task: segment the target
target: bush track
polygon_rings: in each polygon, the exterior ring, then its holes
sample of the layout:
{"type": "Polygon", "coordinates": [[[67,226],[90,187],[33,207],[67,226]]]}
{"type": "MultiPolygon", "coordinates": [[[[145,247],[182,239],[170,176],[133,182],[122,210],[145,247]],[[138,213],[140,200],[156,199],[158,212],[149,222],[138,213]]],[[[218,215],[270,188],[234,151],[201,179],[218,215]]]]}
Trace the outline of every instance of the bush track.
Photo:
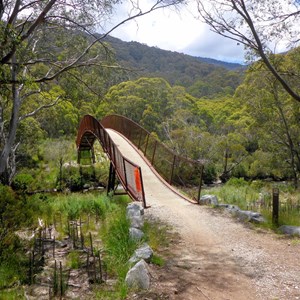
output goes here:
{"type": "Polygon", "coordinates": [[[151,300],[151,293],[156,296],[152,299],[223,299],[249,300],[254,299],[300,299],[300,259],[299,255],[300,245],[300,239],[287,238],[242,223],[224,213],[205,207],[196,205],[184,200],[162,183],[140,154],[138,150],[119,134],[109,129],[110,135],[123,154],[142,167],[147,204],[151,206],[146,212],[146,216],[157,218],[171,225],[179,233],[180,238],[174,240],[169,251],[171,252],[166,264],[162,269],[151,265],[152,287],[148,294],[151,300]]]}

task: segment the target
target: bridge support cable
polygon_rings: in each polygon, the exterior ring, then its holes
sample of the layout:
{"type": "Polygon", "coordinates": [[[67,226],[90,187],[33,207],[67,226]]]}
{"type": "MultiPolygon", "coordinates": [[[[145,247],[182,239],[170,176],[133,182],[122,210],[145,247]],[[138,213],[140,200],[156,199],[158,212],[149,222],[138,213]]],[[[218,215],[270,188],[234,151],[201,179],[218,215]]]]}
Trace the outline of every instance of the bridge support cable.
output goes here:
{"type": "Polygon", "coordinates": [[[93,146],[96,139],[99,141],[104,151],[110,160],[110,167],[107,191],[109,192],[115,189],[116,175],[123,186],[124,189],[133,200],[143,202],[143,205],[146,209],[146,202],[142,178],[142,172],[140,167],[122,155],[122,154],[118,148],[113,142],[105,128],[93,117],[89,115],[85,115],[82,119],[78,130],[76,142],[78,155],[78,162],[80,162],[82,155],[81,151],[90,151],[93,162],[95,157],[93,150],[93,146]]]}

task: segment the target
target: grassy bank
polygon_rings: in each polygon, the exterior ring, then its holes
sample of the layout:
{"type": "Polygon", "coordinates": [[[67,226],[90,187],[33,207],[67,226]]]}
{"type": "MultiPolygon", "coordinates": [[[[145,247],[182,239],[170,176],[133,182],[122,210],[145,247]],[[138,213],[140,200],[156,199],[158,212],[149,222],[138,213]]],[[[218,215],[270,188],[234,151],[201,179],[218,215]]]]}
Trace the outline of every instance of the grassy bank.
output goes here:
{"type": "MultiPolygon", "coordinates": [[[[166,245],[166,228],[154,222],[146,221],[143,229],[145,236],[144,241],[136,242],[129,238],[129,223],[126,217],[126,207],[130,200],[127,196],[110,197],[103,194],[93,193],[78,193],[51,195],[39,194],[30,197],[17,194],[7,187],[0,186],[1,191],[0,198],[1,227],[0,232],[1,236],[0,245],[0,299],[25,299],[24,288],[30,284],[29,273],[29,255],[33,245],[33,232],[39,233],[39,228],[53,228],[52,233],[57,241],[65,242],[67,236],[73,235],[69,225],[75,223],[80,225],[80,233],[83,237],[82,242],[85,248],[90,248],[90,236],[93,237],[93,250],[96,255],[101,254],[106,270],[107,277],[113,281],[112,285],[99,284],[92,285],[93,299],[125,299],[128,293],[124,280],[129,267],[128,261],[136,248],[146,240],[155,251],[161,245],[166,245]]],[[[85,261],[82,257],[82,251],[75,248],[66,254],[66,268],[79,269],[84,267],[85,261]]],[[[161,257],[154,255],[152,264],[163,265],[164,261],[161,257]]]]}
{"type": "Polygon", "coordinates": [[[289,183],[270,183],[259,181],[248,182],[243,179],[239,179],[233,178],[224,185],[217,186],[215,187],[202,189],[202,195],[207,194],[212,194],[217,196],[220,204],[221,203],[236,205],[243,210],[251,210],[261,212],[267,221],[267,225],[273,228],[272,221],[272,192],[273,188],[278,188],[279,190],[280,209],[279,214],[279,225],[289,225],[300,226],[300,194],[299,190],[295,190],[289,183]]]}

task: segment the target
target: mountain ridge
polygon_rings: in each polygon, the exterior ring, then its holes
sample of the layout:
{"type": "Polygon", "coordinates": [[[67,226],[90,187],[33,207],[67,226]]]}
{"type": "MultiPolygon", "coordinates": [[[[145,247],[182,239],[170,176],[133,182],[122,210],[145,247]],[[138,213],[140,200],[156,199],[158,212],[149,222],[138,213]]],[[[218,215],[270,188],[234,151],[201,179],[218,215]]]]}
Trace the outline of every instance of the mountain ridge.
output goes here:
{"type": "Polygon", "coordinates": [[[185,87],[188,93],[196,97],[213,97],[217,95],[226,94],[233,95],[234,91],[241,83],[243,79],[246,67],[242,65],[234,63],[228,63],[212,59],[198,57],[194,57],[190,55],[161,49],[157,47],[152,47],[134,41],[126,42],[112,36],[108,36],[103,40],[110,45],[115,53],[115,57],[119,65],[128,70],[126,80],[134,80],[143,77],[162,77],[172,85],[177,85],[185,87]]]}
{"type": "Polygon", "coordinates": [[[140,47],[145,47],[150,48],[170,54],[176,54],[186,56],[199,61],[213,65],[219,66],[224,68],[230,70],[244,69],[246,66],[242,64],[238,63],[229,62],[207,57],[195,56],[188,54],[180,52],[168,50],[165,50],[155,46],[149,46],[143,43],[142,43],[135,41],[124,41],[121,39],[112,36],[108,36],[104,39],[113,45],[117,45],[119,46],[123,44],[124,45],[128,44],[126,45],[134,44],[139,46],[140,47]]]}

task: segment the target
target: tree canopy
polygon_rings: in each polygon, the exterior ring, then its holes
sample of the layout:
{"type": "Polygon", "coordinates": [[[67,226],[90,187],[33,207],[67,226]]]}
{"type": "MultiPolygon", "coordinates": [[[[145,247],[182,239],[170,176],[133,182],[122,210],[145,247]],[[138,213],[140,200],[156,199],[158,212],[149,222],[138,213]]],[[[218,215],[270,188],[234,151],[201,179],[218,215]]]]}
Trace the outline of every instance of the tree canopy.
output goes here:
{"type": "Polygon", "coordinates": [[[21,121],[38,113],[42,110],[51,107],[64,100],[64,94],[59,94],[54,98],[50,96],[50,91],[60,78],[67,73],[84,85],[89,86],[79,75],[71,71],[77,69],[86,69],[92,66],[97,66],[101,70],[118,67],[111,59],[111,50],[106,43],[102,42],[103,38],[110,32],[128,20],[145,15],[157,9],[179,4],[182,0],[166,1],[157,0],[146,10],[141,9],[138,2],[131,1],[132,8],[129,16],[101,35],[95,35],[96,28],[103,28],[104,23],[113,12],[113,7],[122,1],[115,0],[108,1],[96,0],[89,1],[75,0],[71,1],[63,0],[35,1],[31,0],[22,1],[17,0],[13,1],[0,1],[0,36],[1,40],[0,49],[0,135],[1,139],[0,148],[0,176],[4,182],[10,182],[15,172],[15,153],[20,142],[16,140],[17,129],[21,121]],[[41,100],[32,106],[27,104],[32,102],[33,98],[41,100]],[[33,107],[33,111],[27,111],[28,107],[33,107]],[[24,106],[26,113],[21,114],[24,106]]]}
{"type": "Polygon", "coordinates": [[[283,42],[286,49],[291,49],[299,44],[299,23],[300,5],[299,1],[289,1],[283,4],[281,0],[267,0],[263,1],[255,0],[220,0],[205,1],[197,0],[198,6],[198,10],[204,22],[210,26],[211,30],[225,37],[233,40],[245,46],[248,51],[248,58],[255,58],[259,56],[269,71],[278,81],[289,95],[291,95],[296,101],[300,102],[300,95],[291,85],[289,80],[285,76],[277,67],[271,56],[275,53],[277,45],[283,42]]]}

